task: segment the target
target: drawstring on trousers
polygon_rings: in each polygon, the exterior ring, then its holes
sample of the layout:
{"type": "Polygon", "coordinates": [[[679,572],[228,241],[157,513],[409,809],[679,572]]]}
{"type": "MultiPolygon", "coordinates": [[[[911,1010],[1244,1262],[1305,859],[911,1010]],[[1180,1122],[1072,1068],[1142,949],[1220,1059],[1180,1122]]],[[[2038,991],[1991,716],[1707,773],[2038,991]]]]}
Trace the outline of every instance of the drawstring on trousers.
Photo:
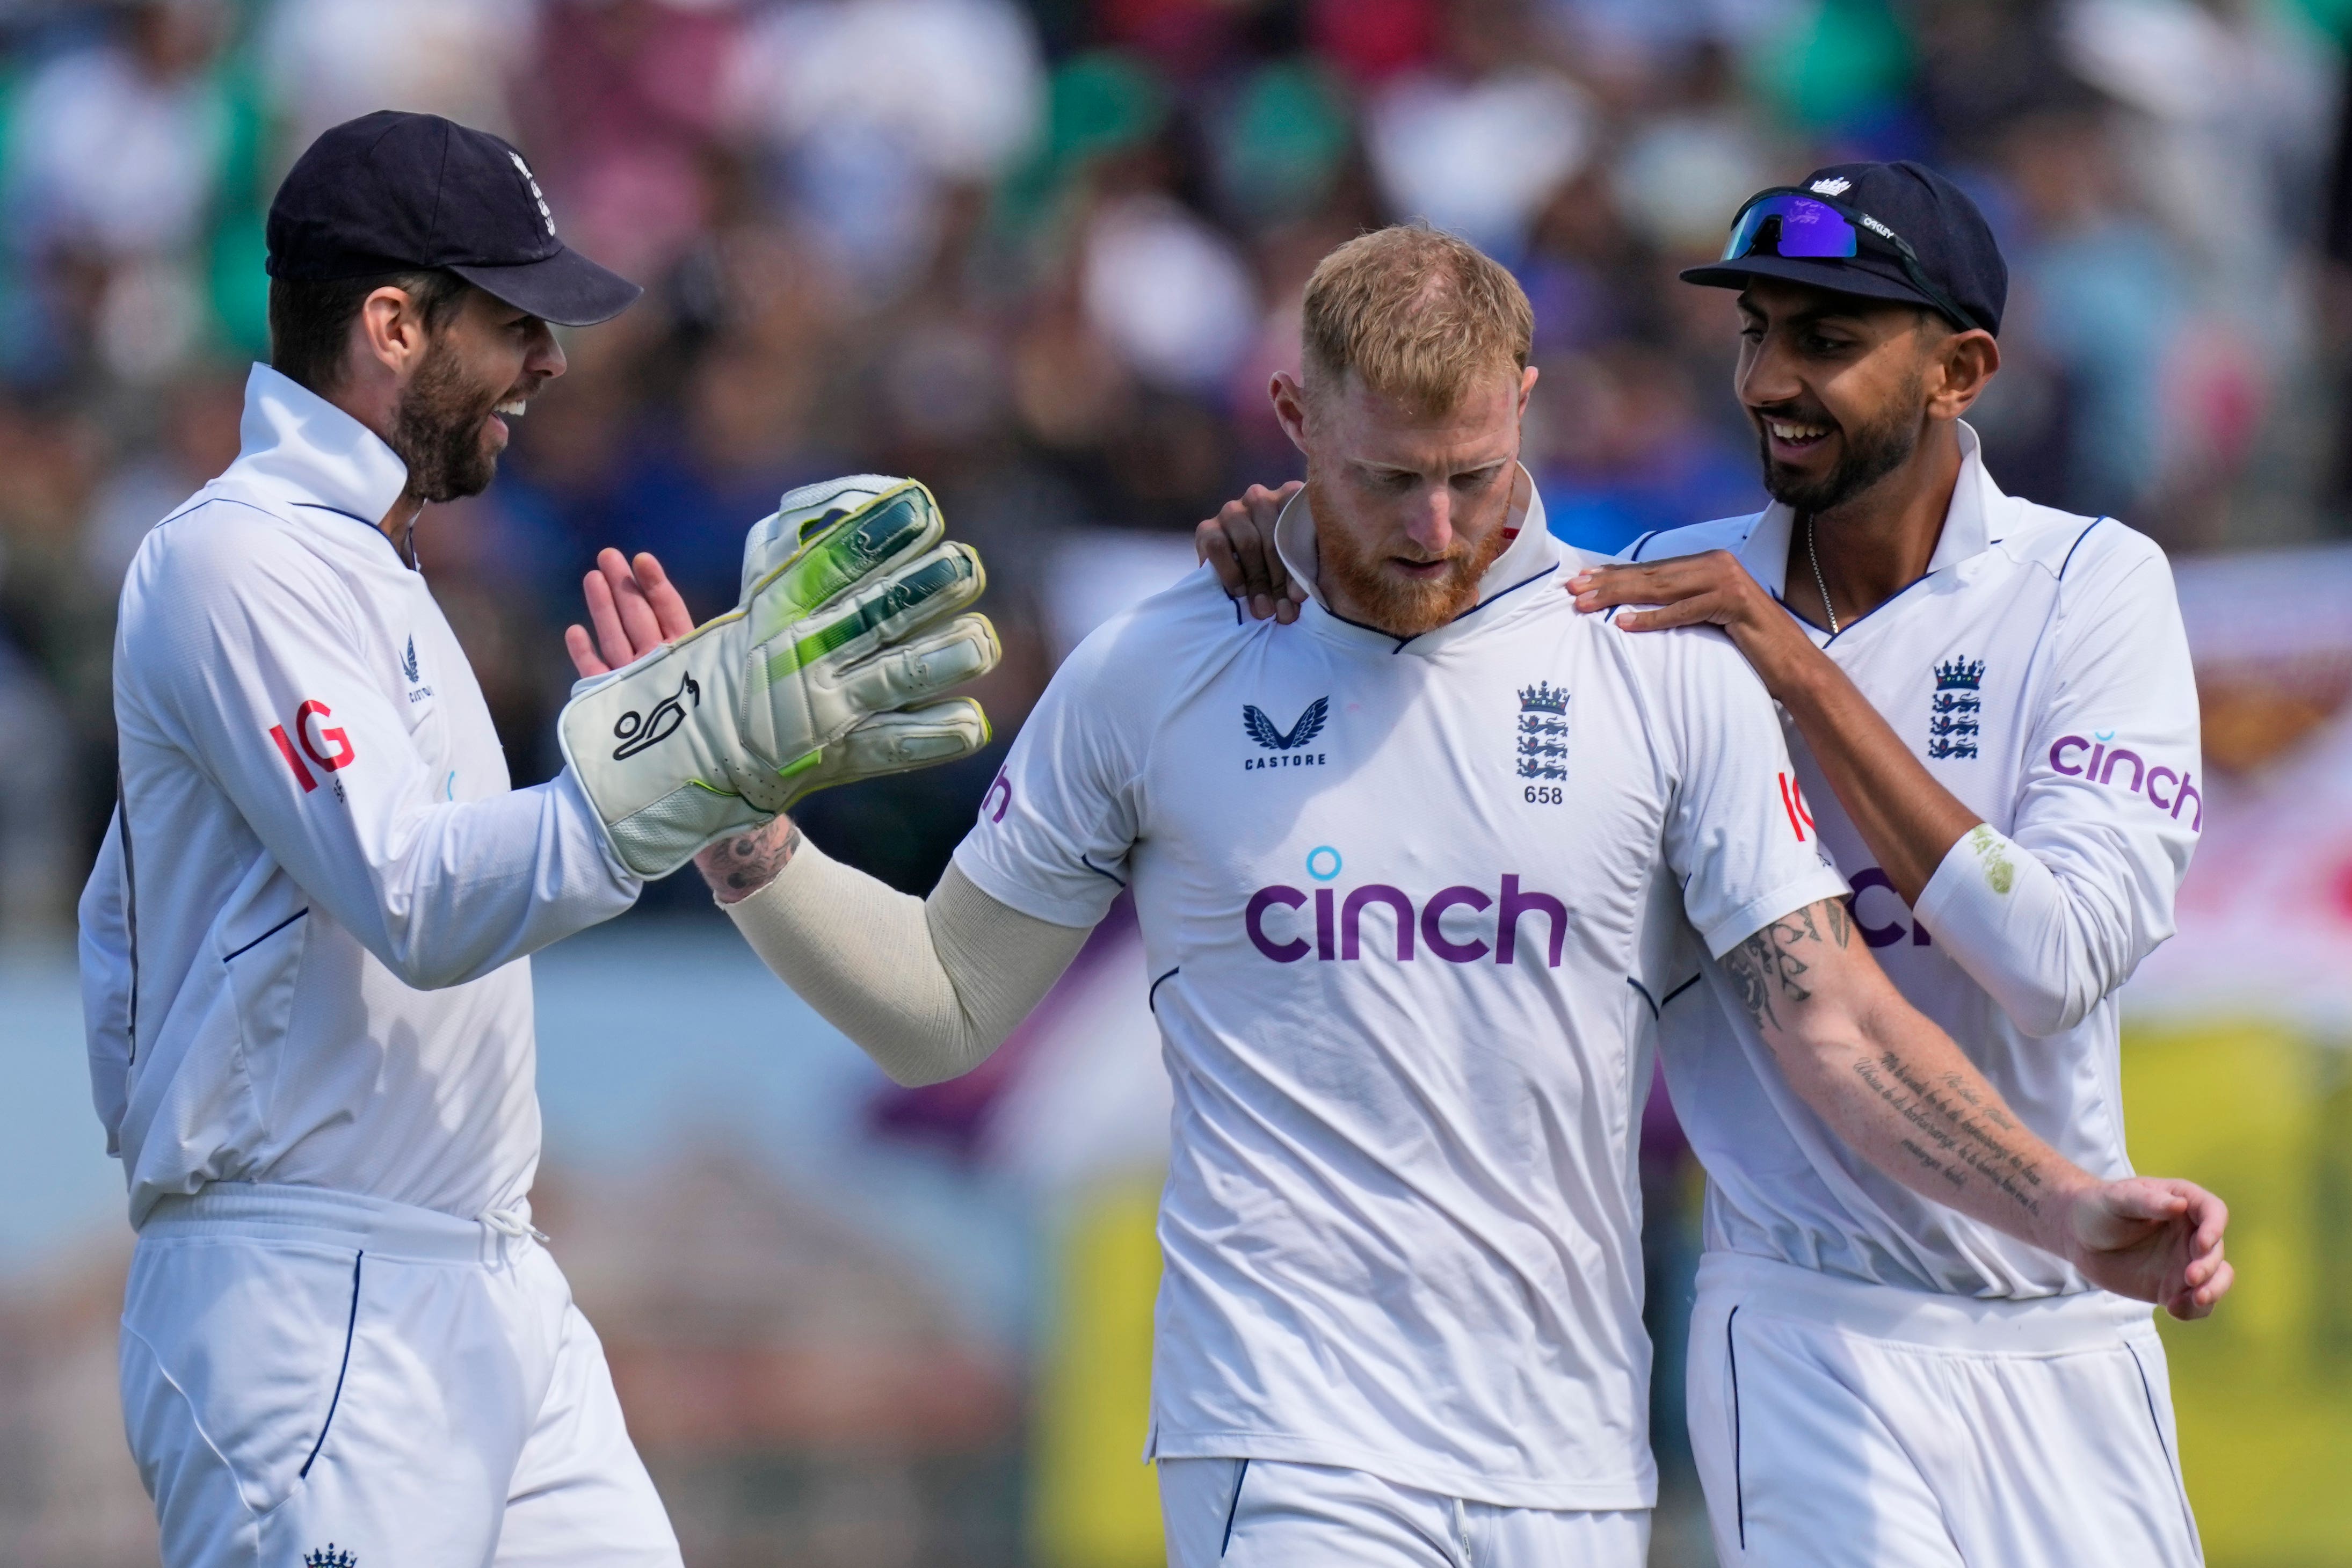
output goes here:
{"type": "Polygon", "coordinates": [[[520,1240],[528,1237],[545,1247],[551,1241],[547,1235],[530,1222],[528,1205],[518,1205],[508,1208],[485,1211],[479,1217],[481,1223],[489,1229],[511,1240],[520,1240]]]}

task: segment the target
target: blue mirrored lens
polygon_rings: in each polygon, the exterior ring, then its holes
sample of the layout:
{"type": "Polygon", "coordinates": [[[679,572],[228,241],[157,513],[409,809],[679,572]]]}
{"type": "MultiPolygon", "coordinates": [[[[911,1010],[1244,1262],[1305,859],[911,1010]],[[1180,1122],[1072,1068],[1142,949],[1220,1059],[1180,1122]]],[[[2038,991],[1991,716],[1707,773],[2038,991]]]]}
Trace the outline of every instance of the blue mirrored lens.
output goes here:
{"type": "Polygon", "coordinates": [[[1759,252],[1789,258],[1850,258],[1859,254],[1859,237],[1853,224],[1823,203],[1793,194],[1783,194],[1760,200],[1743,212],[1733,229],[1723,256],[1724,260],[1739,259],[1759,252]]]}

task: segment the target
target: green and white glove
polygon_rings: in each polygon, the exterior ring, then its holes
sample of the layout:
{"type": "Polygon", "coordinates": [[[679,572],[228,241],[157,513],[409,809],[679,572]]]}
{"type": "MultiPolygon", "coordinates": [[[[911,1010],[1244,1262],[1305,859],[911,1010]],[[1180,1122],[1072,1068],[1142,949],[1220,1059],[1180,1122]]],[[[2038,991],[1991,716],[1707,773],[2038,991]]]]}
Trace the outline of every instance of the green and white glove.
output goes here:
{"type": "Polygon", "coordinates": [[[944,541],[944,522],[929,490],[916,481],[858,475],[795,490],[747,539],[743,595],[736,609],[626,667],[577,686],[558,724],[563,752],[624,866],[643,878],[667,875],[717,839],[757,826],[819,788],[954,760],[981,749],[991,734],[982,708],[970,699],[935,700],[996,665],[1001,647],[985,616],[957,614],[981,596],[986,574],[971,547],[944,541]]]}

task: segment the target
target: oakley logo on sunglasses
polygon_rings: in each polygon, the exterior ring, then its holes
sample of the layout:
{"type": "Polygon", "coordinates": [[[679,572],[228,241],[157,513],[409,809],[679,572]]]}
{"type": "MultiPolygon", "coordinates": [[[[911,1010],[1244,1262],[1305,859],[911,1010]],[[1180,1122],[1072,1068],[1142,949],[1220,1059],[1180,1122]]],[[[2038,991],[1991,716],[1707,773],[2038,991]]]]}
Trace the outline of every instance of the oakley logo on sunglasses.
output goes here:
{"type": "Polygon", "coordinates": [[[1982,325],[1927,277],[1912,247],[1886,225],[1869,215],[1833,200],[1832,185],[1843,189],[1850,182],[1833,178],[1814,182],[1811,195],[1794,187],[1776,187],[1751,197],[1736,216],[1721,260],[1731,261],[1759,254],[1803,259],[1850,260],[1860,255],[1860,231],[1866,230],[1893,252],[1908,281],[1921,298],[1963,330],[1982,325]]]}

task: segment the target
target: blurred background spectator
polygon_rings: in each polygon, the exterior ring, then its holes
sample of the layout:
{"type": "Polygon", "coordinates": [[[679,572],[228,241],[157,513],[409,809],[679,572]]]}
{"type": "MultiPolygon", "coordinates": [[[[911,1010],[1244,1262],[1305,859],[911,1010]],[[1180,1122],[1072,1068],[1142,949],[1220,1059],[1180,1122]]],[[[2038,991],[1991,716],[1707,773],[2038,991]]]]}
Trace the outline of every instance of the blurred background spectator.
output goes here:
{"type": "MultiPolygon", "coordinates": [[[[1558,532],[1589,549],[1760,504],[1752,437],[1728,391],[1735,324],[1728,296],[1675,283],[1676,268],[1712,255],[1743,196],[1836,159],[1923,157],[1961,180],[1990,214],[2013,267],[2004,371],[1978,417],[1992,471],[2012,492],[2124,519],[2192,558],[2352,533],[2352,161],[2343,127],[2347,0],[0,0],[0,935],[61,932],[113,796],[109,658],[116,587],[144,530],[234,456],[245,364],[267,353],[261,218],[282,170],[321,128],[380,107],[436,110],[509,136],[527,151],[572,242],[649,288],[618,322],[567,337],[572,371],[535,404],[492,490],[425,517],[423,565],[473,658],[520,784],[558,769],[551,722],[570,681],[558,635],[599,545],[657,551],[701,615],[731,602],[741,533],[793,484],[858,468],[921,476],[987,560],[1006,659],[986,685],[998,750],[968,764],[813,798],[803,816],[832,853],[926,890],[1055,662],[1101,613],[1185,568],[1189,526],[1244,484],[1297,471],[1264,395],[1268,373],[1296,364],[1300,289],[1326,249],[1372,224],[1419,216],[1465,234],[1512,266],[1534,300],[1541,372],[1526,447],[1558,532]]],[[[1149,1311],[1150,1141],[1016,1177],[1002,1128],[1062,1125],[1023,1078],[1077,1048],[1044,1043],[985,1082],[842,1112],[869,1135],[1013,1186],[1045,1258],[979,1328],[811,1216],[805,1198],[686,1163],[583,1230],[581,1294],[604,1293],[608,1334],[701,1562],[1155,1562],[1148,1478],[1085,1468],[1132,1437],[1071,1389],[1128,1387],[1136,1345],[1074,1331],[1149,1311]],[[707,1219],[728,1203],[730,1244],[788,1258],[723,1278],[627,1251],[632,1229],[693,1250],[663,1205],[707,1219]],[[812,1353],[842,1316],[784,1282],[802,1265],[875,1307],[866,1359],[812,1353]],[[838,1431],[818,1405],[724,1405],[725,1384],[838,1368],[838,1431]],[[921,1391],[877,1380],[894,1345],[947,1370],[921,1391]],[[777,1554],[793,1510],[831,1521],[801,1557],[777,1554]]],[[[1671,1330],[1693,1246],[1690,1168],[1661,1098],[1646,1166],[1659,1327],[1671,1330]]],[[[2316,631],[2287,700],[2230,709],[2257,733],[2321,731],[2344,700],[2351,656],[2316,631]]],[[[37,1386],[21,1344],[66,1337],[103,1257],[0,1321],[0,1395],[37,1386]]],[[[650,890],[646,918],[721,941],[691,876],[650,890]]],[[[132,1523],[88,1529],[40,1561],[109,1563],[132,1523]]],[[[1705,1561],[1685,1511],[1663,1521],[1660,1561],[1705,1561]]],[[[1150,1061],[1150,1030],[1069,1008],[1150,1061]]],[[[1688,1501],[1677,1433],[1661,1435],[1673,1500],[1688,1501]]],[[[35,1440],[0,1418],[0,1479],[35,1440]]],[[[2251,781],[2280,747],[2240,748],[2251,781]]],[[[1116,1072],[1119,1105],[1157,1103],[1116,1072]]],[[[1087,973],[1125,973],[1116,942],[1087,973]]]]}

